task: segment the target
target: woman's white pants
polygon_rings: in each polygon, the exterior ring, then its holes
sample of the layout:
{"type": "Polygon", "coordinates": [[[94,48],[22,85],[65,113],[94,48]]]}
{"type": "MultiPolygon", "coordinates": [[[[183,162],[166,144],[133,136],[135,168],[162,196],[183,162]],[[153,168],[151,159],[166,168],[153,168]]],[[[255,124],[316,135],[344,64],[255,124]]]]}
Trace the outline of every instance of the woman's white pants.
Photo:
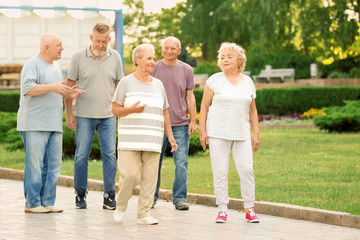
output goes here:
{"type": "Polygon", "coordinates": [[[255,179],[253,167],[253,155],[251,143],[251,139],[241,141],[237,141],[214,138],[209,138],[209,146],[213,175],[214,188],[216,199],[216,204],[218,205],[219,211],[227,211],[227,204],[229,203],[228,188],[228,176],[230,153],[232,154],[238,174],[240,178],[240,185],[242,198],[244,202],[244,208],[249,208],[254,206],[255,194],[255,179]]]}

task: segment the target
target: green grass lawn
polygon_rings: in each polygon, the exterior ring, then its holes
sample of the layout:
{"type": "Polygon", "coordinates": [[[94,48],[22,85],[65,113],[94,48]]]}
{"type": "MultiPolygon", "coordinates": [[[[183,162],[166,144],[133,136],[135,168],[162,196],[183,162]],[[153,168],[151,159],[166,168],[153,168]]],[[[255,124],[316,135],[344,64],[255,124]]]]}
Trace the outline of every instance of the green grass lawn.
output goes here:
{"type": "MultiPolygon", "coordinates": [[[[360,197],[360,134],[351,133],[347,134],[329,133],[313,128],[292,128],[288,129],[261,129],[260,136],[261,143],[259,151],[254,154],[254,167],[256,179],[256,200],[294,204],[309,207],[345,212],[360,215],[359,201],[360,197]]],[[[188,193],[213,194],[212,173],[209,155],[208,151],[189,157],[188,193]]],[[[24,152],[7,153],[0,145],[0,166],[23,170],[24,152]]],[[[174,165],[171,158],[166,158],[163,163],[161,189],[172,189],[174,174],[174,165]]],[[[241,198],[239,186],[240,180],[231,159],[229,174],[229,196],[235,198],[241,198]]],[[[95,161],[91,160],[89,166],[89,178],[102,179],[101,161],[95,161]]],[[[73,160],[64,160],[61,175],[73,175],[73,160]]]]}

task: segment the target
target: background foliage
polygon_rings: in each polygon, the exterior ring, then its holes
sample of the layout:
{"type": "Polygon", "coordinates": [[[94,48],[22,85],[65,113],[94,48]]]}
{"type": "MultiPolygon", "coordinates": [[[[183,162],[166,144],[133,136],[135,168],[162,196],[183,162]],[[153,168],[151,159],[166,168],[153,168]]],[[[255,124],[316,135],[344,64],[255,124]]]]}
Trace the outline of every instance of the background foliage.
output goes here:
{"type": "Polygon", "coordinates": [[[302,113],[312,108],[319,108],[331,106],[341,106],[345,104],[343,100],[355,100],[360,99],[360,87],[287,87],[289,88],[267,89],[262,89],[257,91],[256,105],[259,113],[262,114],[271,114],[282,115],[296,113],[302,113]]]}
{"type": "MultiPolygon", "coordinates": [[[[356,100],[360,99],[360,87],[321,87],[306,86],[302,87],[269,88],[256,90],[257,97],[256,98],[256,105],[259,114],[266,114],[281,115],[299,113],[303,113],[312,108],[320,109],[324,107],[333,106],[340,106],[345,105],[344,100],[356,100]]],[[[196,100],[197,111],[200,111],[203,89],[195,89],[194,93],[196,100]]]]}
{"type": "Polygon", "coordinates": [[[314,120],[314,124],[322,130],[327,130],[330,132],[356,132],[360,131],[360,100],[356,101],[345,101],[346,105],[341,107],[339,106],[333,106],[323,109],[324,115],[316,116],[314,120]]]}
{"type": "MultiPolygon", "coordinates": [[[[190,56],[196,58],[200,64],[205,61],[211,64],[216,60],[217,51],[221,43],[226,41],[238,43],[247,50],[248,61],[246,70],[256,74],[268,64],[273,65],[274,68],[296,68],[295,78],[309,78],[310,63],[318,63],[321,77],[326,77],[334,71],[349,74],[339,76],[348,78],[360,76],[360,63],[359,59],[360,47],[360,25],[359,20],[360,2],[351,0],[274,0],[270,1],[258,0],[184,0],[171,9],[163,9],[160,14],[144,13],[142,0],[124,0],[125,5],[129,5],[131,10],[125,16],[125,34],[131,39],[124,49],[131,49],[136,45],[146,42],[154,44],[157,50],[156,58],[160,60],[161,56],[160,40],[167,36],[174,36],[179,38],[190,56]]],[[[207,73],[211,75],[212,68],[207,73]]]]}
{"type": "MultiPolygon", "coordinates": [[[[360,101],[352,102],[348,102],[343,100],[360,100],[360,87],[289,87],[287,88],[279,88],[263,89],[257,90],[257,94],[256,103],[259,114],[265,114],[282,115],[298,113],[302,114],[312,108],[320,109],[326,107],[323,111],[326,115],[322,116],[316,118],[315,123],[321,129],[325,129],[331,131],[344,132],[353,131],[355,132],[360,130],[360,101]],[[336,107],[346,105],[344,108],[336,107]]],[[[14,151],[18,149],[23,149],[23,144],[19,133],[16,129],[16,112],[0,112],[0,143],[4,142],[8,143],[5,148],[10,151],[14,151]]],[[[66,127],[65,122],[63,118],[64,125],[63,126],[63,154],[68,157],[72,158],[75,152],[75,131],[66,127]]],[[[191,155],[201,151],[198,132],[194,133],[196,134],[191,135],[189,153],[191,155]]],[[[90,159],[101,159],[101,155],[99,141],[97,134],[95,133],[90,159]]],[[[203,89],[195,89],[194,93],[196,100],[197,110],[200,111],[203,89]]],[[[10,98],[14,95],[0,94],[2,99],[10,98]]],[[[170,149],[168,145],[166,155],[171,157],[170,149]]]]}
{"type": "Polygon", "coordinates": [[[5,112],[17,112],[19,107],[20,92],[0,92],[0,111],[5,112]]]}
{"type": "MultiPolygon", "coordinates": [[[[17,116],[16,112],[0,112],[0,144],[6,143],[5,149],[12,152],[20,149],[24,149],[23,143],[20,134],[16,129],[16,124],[17,116]]],[[[75,130],[67,128],[65,122],[65,117],[64,115],[63,124],[63,156],[67,158],[73,158],[74,156],[76,147],[75,142],[75,130]]],[[[193,155],[198,152],[202,150],[199,140],[199,135],[198,130],[196,133],[191,135],[190,140],[189,155],[193,155]]],[[[90,159],[102,159],[99,140],[97,133],[95,131],[90,157],[90,159]]],[[[166,152],[166,156],[171,156],[170,147],[168,145],[166,152]]]]}
{"type": "MultiPolygon", "coordinates": [[[[7,132],[11,129],[16,128],[17,122],[17,113],[15,112],[1,112],[0,110],[0,143],[4,143],[7,135],[7,132]]],[[[0,98],[1,100],[1,96],[0,98]]]]}

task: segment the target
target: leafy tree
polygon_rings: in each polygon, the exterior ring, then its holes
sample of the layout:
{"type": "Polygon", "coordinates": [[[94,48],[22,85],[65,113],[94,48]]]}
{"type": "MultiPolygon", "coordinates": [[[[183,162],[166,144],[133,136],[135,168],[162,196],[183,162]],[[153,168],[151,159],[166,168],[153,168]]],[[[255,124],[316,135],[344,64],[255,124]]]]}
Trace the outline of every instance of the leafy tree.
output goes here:
{"type": "Polygon", "coordinates": [[[126,14],[124,14],[124,36],[126,37],[127,41],[125,48],[129,51],[126,53],[131,55],[131,50],[140,44],[145,43],[153,43],[153,35],[151,30],[156,24],[156,19],[153,13],[146,13],[144,10],[144,4],[142,0],[124,0],[123,3],[127,8],[126,14]]]}
{"type": "Polygon", "coordinates": [[[354,56],[359,55],[359,51],[348,51],[356,42],[357,37],[359,45],[359,31],[360,27],[358,21],[358,14],[356,19],[356,15],[360,10],[360,1],[342,0],[298,0],[299,12],[299,16],[297,20],[299,25],[301,46],[300,44],[300,51],[308,55],[314,55],[321,56],[322,59],[331,58],[334,60],[343,58],[349,56],[354,56]]]}
{"type": "Polygon", "coordinates": [[[201,56],[203,60],[213,62],[216,58],[217,52],[221,43],[226,41],[235,42],[243,46],[247,51],[247,55],[249,60],[247,69],[255,73],[263,69],[265,64],[278,65],[282,67],[297,67],[296,73],[303,72],[298,77],[306,77],[308,70],[309,61],[321,61],[327,64],[348,58],[351,63],[341,71],[353,71],[355,76],[357,63],[352,60],[357,58],[360,54],[360,24],[358,19],[360,10],[360,0],[224,0],[220,1],[214,0],[189,0],[178,3],[173,9],[162,9],[161,14],[145,13],[143,2],[139,0],[125,0],[124,4],[128,6],[129,10],[125,17],[125,36],[129,39],[124,51],[130,54],[129,50],[140,43],[149,42],[155,46],[157,59],[161,58],[161,40],[167,36],[174,36],[180,38],[185,55],[201,56]],[[307,60],[303,62],[300,56],[304,56],[307,60]],[[277,64],[276,59],[284,62],[277,64]],[[284,60],[281,56],[290,58],[284,60]]]}
{"type": "MultiPolygon", "coordinates": [[[[221,26],[220,22],[224,20],[224,18],[217,18],[214,11],[228,1],[219,1],[197,0],[188,0],[186,4],[187,11],[182,23],[181,27],[184,35],[193,37],[193,45],[198,44],[201,48],[202,54],[202,58],[205,60],[214,59],[216,56],[217,46],[221,41],[220,35],[221,33],[221,26]]],[[[228,12],[228,16],[231,16],[232,14],[228,12]]]]}
{"type": "Polygon", "coordinates": [[[182,19],[186,12],[186,4],[183,2],[178,2],[175,7],[168,9],[162,9],[161,13],[157,13],[155,16],[158,22],[157,28],[152,29],[155,34],[156,44],[154,41],[154,45],[156,48],[156,54],[157,58],[162,58],[161,49],[161,40],[169,36],[173,36],[178,38],[181,42],[182,46],[182,56],[181,60],[185,61],[190,63],[194,61],[192,58],[188,60],[187,54],[188,56],[187,49],[191,44],[193,40],[191,37],[186,36],[182,33],[181,26],[182,19]]]}
{"type": "Polygon", "coordinates": [[[336,59],[353,55],[359,55],[359,49],[355,46],[360,46],[360,39],[358,14],[360,10],[360,1],[346,0],[274,0],[270,1],[262,0],[225,0],[221,1],[211,0],[188,0],[186,4],[187,11],[181,26],[183,34],[194,37],[194,44],[201,46],[203,60],[215,60],[216,52],[221,42],[228,41],[239,43],[250,52],[256,52],[260,54],[266,54],[278,51],[294,52],[299,51],[303,54],[311,56],[322,56],[326,58],[332,57],[336,59]]]}
{"type": "Polygon", "coordinates": [[[183,20],[182,28],[185,34],[192,35],[197,43],[201,46],[204,60],[211,60],[215,59],[218,48],[222,41],[230,41],[240,43],[243,47],[247,48],[252,44],[257,51],[266,52],[270,52],[281,46],[281,49],[293,49],[292,39],[295,35],[295,30],[292,23],[293,17],[291,13],[293,5],[291,0],[275,0],[271,1],[257,0],[226,0],[222,1],[192,0],[187,0],[187,7],[188,11],[183,20]]]}
{"type": "Polygon", "coordinates": [[[138,45],[144,43],[150,43],[155,46],[156,55],[156,59],[162,58],[161,49],[161,40],[168,36],[175,36],[181,40],[182,46],[181,60],[188,62],[191,66],[196,66],[196,59],[189,57],[187,51],[188,45],[194,41],[191,37],[185,37],[180,28],[182,19],[186,12],[186,4],[183,2],[179,2],[175,7],[168,9],[162,9],[162,13],[146,13],[144,10],[144,5],[142,0],[126,0],[122,3],[129,8],[124,17],[124,23],[125,35],[129,41],[126,45],[127,54],[131,56],[131,50],[138,45]]]}

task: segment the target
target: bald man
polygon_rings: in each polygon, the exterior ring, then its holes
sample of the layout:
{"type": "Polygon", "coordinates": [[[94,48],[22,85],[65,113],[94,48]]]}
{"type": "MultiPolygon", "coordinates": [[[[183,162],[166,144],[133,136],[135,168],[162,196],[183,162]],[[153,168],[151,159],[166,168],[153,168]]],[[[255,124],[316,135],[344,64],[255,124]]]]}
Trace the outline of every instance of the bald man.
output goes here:
{"type": "Polygon", "coordinates": [[[56,213],[64,211],[54,207],[56,195],[56,182],[61,170],[62,156],[62,128],[63,98],[78,98],[83,91],[76,88],[78,86],[70,87],[65,85],[62,78],[61,66],[55,61],[60,59],[63,50],[62,41],[57,35],[48,33],[41,36],[40,41],[40,51],[38,55],[31,58],[23,67],[21,73],[20,100],[20,105],[17,117],[17,129],[20,133],[24,144],[25,152],[24,186],[25,204],[25,213],[56,213]]]}
{"type": "MultiPolygon", "coordinates": [[[[173,157],[175,165],[175,174],[173,186],[173,203],[177,210],[189,210],[189,205],[187,202],[187,186],[188,164],[188,156],[190,135],[196,131],[196,112],[195,97],[193,91],[194,86],[195,88],[193,71],[191,66],[177,59],[181,51],[181,45],[180,40],[174,37],[168,37],[163,40],[162,49],[163,59],[156,62],[155,67],[151,75],[161,80],[165,88],[169,103],[168,109],[170,116],[172,129],[174,137],[178,146],[177,152],[173,152],[173,157]]],[[[161,155],[159,161],[158,179],[153,206],[154,207],[157,201],[159,194],[161,175],[161,166],[167,143],[167,137],[164,135],[161,155]]]]}

